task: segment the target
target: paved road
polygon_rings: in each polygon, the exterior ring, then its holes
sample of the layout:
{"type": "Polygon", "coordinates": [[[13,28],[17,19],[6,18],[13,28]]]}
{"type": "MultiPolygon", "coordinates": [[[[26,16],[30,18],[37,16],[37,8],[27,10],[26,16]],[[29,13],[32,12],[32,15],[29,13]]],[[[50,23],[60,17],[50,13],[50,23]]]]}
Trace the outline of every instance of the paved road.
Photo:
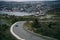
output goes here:
{"type": "Polygon", "coordinates": [[[16,34],[23,39],[28,40],[48,40],[41,37],[39,37],[33,34],[28,32],[23,29],[23,24],[26,22],[24,21],[20,21],[22,22],[17,22],[13,29],[14,33],[16,34]],[[18,26],[17,27],[17,25],[18,25],[18,26]]]}

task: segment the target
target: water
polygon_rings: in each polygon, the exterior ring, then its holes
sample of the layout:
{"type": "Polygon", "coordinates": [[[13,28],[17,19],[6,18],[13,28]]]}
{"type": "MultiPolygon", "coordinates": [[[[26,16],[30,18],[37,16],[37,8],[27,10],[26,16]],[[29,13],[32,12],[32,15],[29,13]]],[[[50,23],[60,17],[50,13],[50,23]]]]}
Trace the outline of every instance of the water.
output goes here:
{"type": "Polygon", "coordinates": [[[0,11],[0,14],[6,14],[10,15],[21,16],[25,16],[32,15],[32,13],[20,12],[12,12],[0,11]]]}

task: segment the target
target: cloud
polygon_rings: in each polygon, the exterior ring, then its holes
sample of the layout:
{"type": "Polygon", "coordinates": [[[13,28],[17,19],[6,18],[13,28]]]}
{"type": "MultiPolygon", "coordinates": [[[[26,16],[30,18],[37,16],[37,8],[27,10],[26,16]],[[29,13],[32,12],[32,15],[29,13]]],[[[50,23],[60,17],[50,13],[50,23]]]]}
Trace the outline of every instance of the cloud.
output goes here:
{"type": "Polygon", "coordinates": [[[57,1],[55,0],[0,0],[1,1],[57,1]]]}

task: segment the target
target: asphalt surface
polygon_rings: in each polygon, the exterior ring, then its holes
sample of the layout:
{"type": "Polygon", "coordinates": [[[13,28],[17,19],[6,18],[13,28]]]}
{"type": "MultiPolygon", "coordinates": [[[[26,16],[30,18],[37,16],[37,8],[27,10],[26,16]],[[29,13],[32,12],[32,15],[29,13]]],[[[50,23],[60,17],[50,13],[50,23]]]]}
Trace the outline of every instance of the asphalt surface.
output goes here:
{"type": "Polygon", "coordinates": [[[16,23],[13,29],[14,33],[16,34],[20,37],[26,40],[48,40],[41,37],[35,35],[26,31],[23,29],[23,24],[26,22],[24,21],[20,21],[16,23]]]}

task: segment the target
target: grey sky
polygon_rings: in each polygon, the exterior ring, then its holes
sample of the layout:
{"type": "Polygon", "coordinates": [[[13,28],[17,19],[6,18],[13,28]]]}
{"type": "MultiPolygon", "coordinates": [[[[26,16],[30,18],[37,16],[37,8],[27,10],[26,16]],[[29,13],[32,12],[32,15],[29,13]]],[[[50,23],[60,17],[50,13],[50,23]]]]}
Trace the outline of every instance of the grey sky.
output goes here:
{"type": "Polygon", "coordinates": [[[23,1],[57,1],[55,0],[0,0],[1,1],[20,1],[18,2],[23,1]]]}

